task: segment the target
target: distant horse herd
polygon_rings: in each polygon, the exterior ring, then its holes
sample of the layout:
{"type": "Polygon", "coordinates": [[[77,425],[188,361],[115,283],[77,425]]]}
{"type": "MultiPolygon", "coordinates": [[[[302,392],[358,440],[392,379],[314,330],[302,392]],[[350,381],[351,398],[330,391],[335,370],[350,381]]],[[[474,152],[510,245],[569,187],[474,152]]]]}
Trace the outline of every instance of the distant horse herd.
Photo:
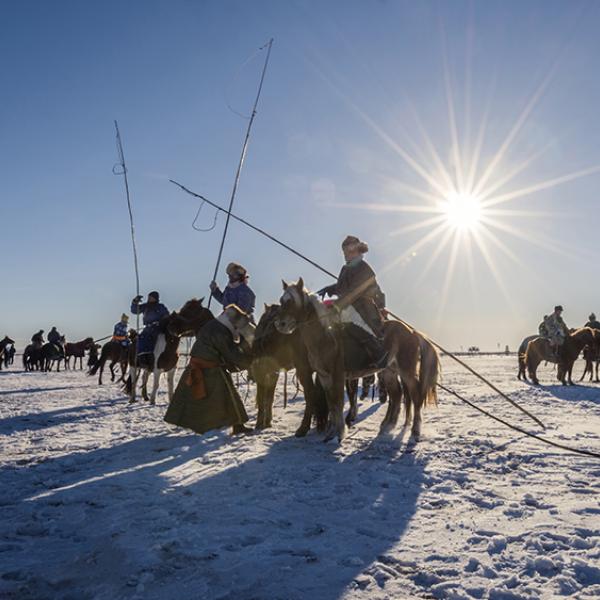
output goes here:
{"type": "MultiPolygon", "coordinates": [[[[272,426],[272,409],[278,377],[281,370],[295,369],[298,381],[304,390],[305,411],[295,436],[304,437],[313,425],[329,439],[343,440],[346,427],[353,424],[357,416],[357,379],[363,377],[363,390],[374,381],[368,379],[376,374],[389,399],[386,414],[380,426],[380,433],[389,433],[396,425],[404,402],[406,427],[412,422],[412,436],[417,441],[420,436],[422,407],[437,403],[436,388],[440,371],[440,361],[436,349],[425,336],[397,321],[385,321],[383,343],[386,352],[384,363],[373,367],[363,347],[345,336],[343,327],[332,323],[333,313],[315,295],[307,293],[301,279],[297,283],[286,285],[279,304],[267,305],[255,328],[248,332],[253,360],[249,373],[256,384],[257,430],[272,426]],[[350,401],[350,409],[344,420],[343,411],[345,389],[350,401]]],[[[173,396],[180,338],[195,336],[205,323],[214,318],[210,310],[202,305],[203,300],[191,299],[180,310],[165,317],[159,322],[154,353],[136,354],[136,331],[130,330],[128,346],[112,339],[100,347],[91,336],[73,344],[63,340],[64,354],[50,342],[39,347],[29,344],[23,352],[23,366],[26,371],[60,371],[61,361],[66,369],[83,367],[83,359],[88,352],[88,375],[98,375],[98,384],[102,385],[104,368],[108,362],[112,382],[117,378],[116,367],[120,370],[118,381],[128,393],[130,402],[136,402],[136,391],[140,377],[142,397],[154,405],[161,373],[167,373],[169,401],[173,396]],[[153,378],[151,393],[147,388],[151,374],[153,378]]],[[[583,351],[585,374],[599,383],[598,371],[600,360],[600,331],[585,327],[570,332],[560,353],[556,354],[547,339],[539,336],[527,336],[518,350],[518,378],[538,385],[537,370],[541,362],[557,363],[557,379],[564,385],[572,384],[573,364],[583,351]]],[[[0,368],[14,364],[14,340],[7,336],[0,343],[0,368]]]]}

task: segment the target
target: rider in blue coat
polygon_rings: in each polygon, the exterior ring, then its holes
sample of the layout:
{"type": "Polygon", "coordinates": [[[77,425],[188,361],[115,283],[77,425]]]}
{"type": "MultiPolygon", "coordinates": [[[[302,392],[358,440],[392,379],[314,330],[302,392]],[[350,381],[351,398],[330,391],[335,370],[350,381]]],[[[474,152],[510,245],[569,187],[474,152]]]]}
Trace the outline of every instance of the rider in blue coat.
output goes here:
{"type": "Polygon", "coordinates": [[[124,347],[128,347],[129,343],[128,330],[128,322],[129,318],[127,314],[123,313],[119,322],[115,324],[113,332],[112,341],[117,342],[124,347]]]}
{"type": "Polygon", "coordinates": [[[255,308],[255,294],[248,285],[249,276],[246,269],[241,264],[231,262],[227,267],[226,271],[229,281],[224,291],[221,291],[218,285],[214,280],[210,285],[211,294],[224,308],[234,303],[247,314],[252,316],[255,308]]]}
{"type": "Polygon", "coordinates": [[[138,337],[138,346],[137,350],[138,354],[148,353],[153,352],[156,339],[159,333],[158,324],[162,318],[169,315],[169,311],[163,304],[159,302],[159,292],[153,291],[148,294],[148,298],[146,303],[141,302],[143,296],[138,296],[132,300],[131,311],[134,314],[143,314],[143,320],[144,328],[138,337]]]}

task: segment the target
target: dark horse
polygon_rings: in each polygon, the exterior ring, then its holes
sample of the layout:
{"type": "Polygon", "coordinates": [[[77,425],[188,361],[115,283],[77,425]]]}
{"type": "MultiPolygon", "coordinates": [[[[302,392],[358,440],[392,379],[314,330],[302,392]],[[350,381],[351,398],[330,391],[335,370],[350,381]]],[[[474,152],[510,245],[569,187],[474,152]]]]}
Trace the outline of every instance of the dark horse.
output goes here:
{"type": "Polygon", "coordinates": [[[540,337],[539,335],[532,335],[523,339],[518,349],[518,379],[523,381],[527,381],[526,368],[526,360],[525,360],[528,343],[540,337]]]}
{"type": "MultiPolygon", "coordinates": [[[[600,341],[599,344],[595,346],[591,345],[586,345],[583,350],[583,358],[585,362],[585,368],[580,380],[581,382],[589,372],[589,382],[593,381],[597,383],[600,382],[599,374],[600,360],[600,341]],[[595,374],[595,380],[594,377],[594,372],[595,374]]],[[[600,339],[600,333],[596,328],[596,337],[600,339]]]]}
{"type": "Polygon", "coordinates": [[[158,324],[158,334],[155,344],[153,353],[146,353],[136,356],[135,344],[131,344],[128,359],[130,374],[126,383],[125,389],[130,396],[131,403],[136,401],[136,390],[139,372],[143,370],[142,385],[142,392],[143,398],[153,404],[155,403],[161,373],[167,373],[169,401],[172,401],[174,390],[174,378],[179,356],[177,351],[181,337],[194,335],[201,328],[203,324],[214,318],[210,310],[202,306],[202,300],[192,299],[187,302],[178,313],[174,312],[160,320],[158,324]],[[151,395],[147,394],[147,384],[151,371],[154,377],[151,395]]]}
{"type": "MultiPolygon", "coordinates": [[[[297,330],[305,347],[311,368],[315,371],[324,389],[329,413],[326,440],[336,437],[341,441],[345,433],[345,424],[343,416],[344,382],[381,371],[389,397],[387,412],[380,427],[380,434],[391,432],[399,417],[404,387],[406,412],[405,425],[410,422],[412,408],[414,410],[412,433],[414,439],[419,440],[421,429],[421,410],[424,405],[437,402],[436,386],[440,370],[439,357],[433,345],[422,335],[398,321],[385,322],[383,344],[387,358],[385,369],[368,366],[369,360],[362,356],[364,350],[361,345],[353,354],[345,352],[342,327],[333,322],[332,312],[314,295],[309,294],[304,288],[303,279],[296,283],[288,285],[283,281],[284,293],[281,299],[281,311],[275,323],[281,333],[290,334],[297,330]],[[354,363],[349,371],[350,362],[354,363]]],[[[350,312],[354,310],[351,306],[346,309],[350,312]]],[[[356,405],[350,408],[355,413],[356,405]]]]}
{"type": "Polygon", "coordinates": [[[92,348],[94,341],[92,337],[89,337],[79,342],[73,343],[68,342],[64,344],[65,360],[65,367],[70,369],[70,358],[74,356],[74,362],[73,367],[75,370],[78,357],[80,361],[80,369],[83,369],[82,361],[86,351],[92,348]]]}
{"type": "Polygon", "coordinates": [[[0,341],[0,371],[2,368],[2,363],[5,362],[5,366],[8,366],[8,361],[6,360],[5,353],[8,357],[8,353],[5,352],[8,345],[14,348],[14,340],[5,335],[5,338],[0,341]]]}
{"type": "MultiPolygon", "coordinates": [[[[111,381],[114,382],[115,378],[115,373],[114,368],[117,363],[120,365],[121,375],[119,381],[125,383],[125,375],[127,371],[129,346],[124,346],[118,341],[110,340],[102,346],[100,357],[94,365],[91,365],[88,375],[94,375],[99,371],[98,384],[102,386],[102,376],[106,362],[109,362],[109,366],[111,375],[111,381]]],[[[135,342],[137,335],[134,329],[129,331],[130,345],[135,342]]]]}
{"type": "MultiPolygon", "coordinates": [[[[66,361],[65,356],[56,345],[49,342],[47,342],[40,348],[40,353],[42,364],[42,370],[47,372],[52,370],[54,363],[56,363],[57,372],[60,372],[60,362],[65,361],[65,369],[66,367],[66,361]]],[[[63,349],[65,344],[65,338],[63,335],[60,339],[63,349]]]]}
{"type": "Polygon", "coordinates": [[[276,328],[275,323],[280,314],[281,305],[265,305],[265,310],[258,323],[252,348],[253,359],[251,373],[256,382],[257,388],[256,400],[258,411],[256,429],[264,429],[272,426],[272,410],[276,385],[281,370],[296,369],[297,378],[304,390],[306,406],[303,419],[295,434],[298,437],[305,436],[310,429],[313,414],[316,418],[317,428],[320,432],[325,429],[327,420],[327,407],[322,389],[319,384],[313,381],[313,371],[310,365],[306,351],[298,331],[288,335],[280,333],[276,328]]]}

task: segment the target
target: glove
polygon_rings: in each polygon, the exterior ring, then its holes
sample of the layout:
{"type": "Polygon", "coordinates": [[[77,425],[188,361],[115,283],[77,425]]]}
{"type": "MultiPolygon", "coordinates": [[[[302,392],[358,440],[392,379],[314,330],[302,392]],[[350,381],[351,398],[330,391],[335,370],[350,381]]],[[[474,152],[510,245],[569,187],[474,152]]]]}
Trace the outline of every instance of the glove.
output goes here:
{"type": "Polygon", "coordinates": [[[211,281],[211,283],[209,284],[209,288],[213,293],[217,288],[218,290],[218,285],[216,281],[211,281]]]}
{"type": "Polygon", "coordinates": [[[322,299],[325,295],[331,295],[331,286],[325,286],[316,292],[318,296],[319,295],[322,299]]]}
{"type": "Polygon", "coordinates": [[[133,303],[138,304],[140,303],[143,298],[143,296],[142,295],[138,295],[133,299],[133,303]]]}

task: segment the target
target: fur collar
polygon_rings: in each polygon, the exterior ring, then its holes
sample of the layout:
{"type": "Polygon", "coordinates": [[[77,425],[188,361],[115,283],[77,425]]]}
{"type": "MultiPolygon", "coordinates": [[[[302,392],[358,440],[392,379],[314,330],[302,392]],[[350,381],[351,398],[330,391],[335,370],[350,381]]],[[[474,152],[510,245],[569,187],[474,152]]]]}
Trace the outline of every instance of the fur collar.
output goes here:
{"type": "Polygon", "coordinates": [[[233,339],[235,343],[239,343],[240,339],[239,333],[225,312],[217,317],[217,321],[227,328],[231,332],[233,339]]]}

